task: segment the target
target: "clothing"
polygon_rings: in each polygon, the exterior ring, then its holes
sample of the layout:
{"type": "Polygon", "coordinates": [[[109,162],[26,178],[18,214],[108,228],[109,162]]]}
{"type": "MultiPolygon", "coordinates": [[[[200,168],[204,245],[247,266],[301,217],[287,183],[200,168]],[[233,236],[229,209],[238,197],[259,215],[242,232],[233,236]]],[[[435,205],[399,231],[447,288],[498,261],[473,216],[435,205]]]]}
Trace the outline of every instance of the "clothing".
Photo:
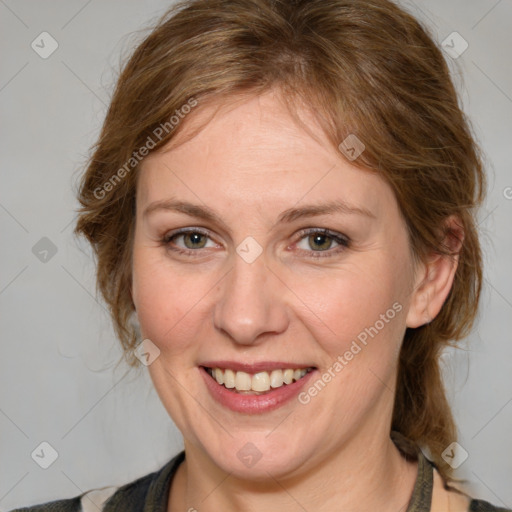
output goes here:
{"type": "MultiPolygon", "coordinates": [[[[149,474],[121,487],[104,489],[109,498],[105,497],[106,501],[103,512],[167,512],[167,508],[170,485],[172,479],[179,465],[185,458],[185,452],[182,451],[159,470],[153,473],[149,474]]],[[[418,473],[410,502],[406,512],[430,512],[432,496],[434,465],[418,450],[418,473]]],[[[94,498],[93,494],[86,493],[72,499],[58,501],[27,508],[17,509],[10,512],[87,512],[91,511],[98,512],[102,509],[93,503],[94,498]]],[[[497,508],[489,503],[481,500],[472,500],[468,512],[512,512],[510,509],[497,508]]]]}

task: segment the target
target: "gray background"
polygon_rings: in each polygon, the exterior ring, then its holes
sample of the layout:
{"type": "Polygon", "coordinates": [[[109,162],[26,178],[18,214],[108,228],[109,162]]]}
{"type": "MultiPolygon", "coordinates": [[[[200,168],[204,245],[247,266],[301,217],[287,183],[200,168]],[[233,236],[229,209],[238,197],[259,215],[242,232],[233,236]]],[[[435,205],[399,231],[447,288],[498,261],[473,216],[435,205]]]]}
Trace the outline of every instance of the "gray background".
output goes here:
{"type": "MultiPolygon", "coordinates": [[[[142,31],[170,5],[168,1],[35,1],[0,0],[0,34],[2,57],[0,70],[1,150],[0,223],[1,232],[0,301],[2,339],[0,365],[0,511],[59,498],[70,497],[94,487],[118,485],[159,468],[182,447],[181,437],[160,403],[145,370],[128,372],[125,366],[114,367],[120,354],[107,313],[95,295],[94,266],[88,246],[72,237],[75,209],[74,188],[91,146],[98,134],[121,58],[145,35],[142,31]],[[50,33],[60,46],[52,55],[43,60],[30,45],[44,30],[50,33]],[[30,455],[45,440],[58,452],[58,459],[47,469],[42,469],[30,455]]],[[[512,120],[512,68],[509,61],[512,48],[512,2],[508,0],[420,0],[403,3],[426,23],[439,43],[456,30],[470,45],[458,59],[448,57],[466,109],[485,154],[489,175],[489,197],[480,215],[486,266],[481,315],[472,335],[462,343],[462,350],[446,353],[446,379],[460,431],[460,443],[470,456],[460,467],[458,475],[471,481],[473,493],[498,505],[512,507],[512,342],[512,286],[511,255],[512,181],[510,147],[512,120]]]]}

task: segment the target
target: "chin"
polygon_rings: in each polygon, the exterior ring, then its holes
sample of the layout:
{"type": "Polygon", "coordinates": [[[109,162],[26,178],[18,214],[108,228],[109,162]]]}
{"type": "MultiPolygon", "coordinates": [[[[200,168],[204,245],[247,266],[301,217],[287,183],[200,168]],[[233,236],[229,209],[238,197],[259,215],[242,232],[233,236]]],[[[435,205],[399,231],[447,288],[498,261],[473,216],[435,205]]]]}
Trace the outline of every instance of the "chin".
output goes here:
{"type": "Polygon", "coordinates": [[[303,443],[293,441],[285,435],[278,436],[278,439],[271,440],[260,433],[253,436],[243,436],[243,438],[233,438],[229,444],[224,446],[220,444],[205,450],[213,463],[227,473],[242,480],[249,480],[255,482],[264,482],[270,479],[282,479],[292,476],[302,469],[315,450],[306,448],[303,443]]]}

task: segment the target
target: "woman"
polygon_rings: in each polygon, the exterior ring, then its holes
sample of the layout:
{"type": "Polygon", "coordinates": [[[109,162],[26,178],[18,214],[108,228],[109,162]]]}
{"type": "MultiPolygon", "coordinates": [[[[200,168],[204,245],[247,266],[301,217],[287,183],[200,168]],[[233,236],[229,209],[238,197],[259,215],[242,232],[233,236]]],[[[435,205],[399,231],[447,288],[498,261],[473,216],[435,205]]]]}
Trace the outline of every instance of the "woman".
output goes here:
{"type": "Polygon", "coordinates": [[[444,346],[467,335],[476,314],[482,279],[481,255],[473,209],[483,200],[484,178],[481,162],[440,51],[416,20],[387,0],[207,0],[192,0],[172,9],[134,53],[120,77],[97,145],[79,191],[82,208],[76,231],[88,238],[97,254],[99,285],[130,363],[146,365],[164,406],[184,436],[185,450],[158,471],[122,487],[97,490],[78,497],[25,510],[186,511],[236,510],[381,511],[504,511],[484,501],[473,499],[454,487],[451,459],[456,457],[456,430],[440,378],[439,357],[444,346]]]}

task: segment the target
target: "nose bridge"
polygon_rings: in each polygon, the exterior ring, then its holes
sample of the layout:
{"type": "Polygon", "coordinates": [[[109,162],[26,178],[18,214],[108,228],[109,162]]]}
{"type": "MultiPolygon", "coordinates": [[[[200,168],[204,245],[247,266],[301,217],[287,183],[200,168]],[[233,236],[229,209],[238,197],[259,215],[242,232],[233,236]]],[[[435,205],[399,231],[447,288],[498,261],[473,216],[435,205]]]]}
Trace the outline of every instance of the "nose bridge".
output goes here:
{"type": "Polygon", "coordinates": [[[233,260],[233,267],[220,284],[219,297],[215,305],[214,316],[214,323],[216,328],[224,332],[237,344],[249,345],[258,342],[262,333],[279,333],[285,331],[288,324],[286,309],[279,288],[279,282],[267,266],[264,254],[260,254],[254,258],[254,252],[250,258],[246,257],[252,250],[250,246],[248,251],[242,252],[248,247],[242,243],[238,248],[233,260]]]}

